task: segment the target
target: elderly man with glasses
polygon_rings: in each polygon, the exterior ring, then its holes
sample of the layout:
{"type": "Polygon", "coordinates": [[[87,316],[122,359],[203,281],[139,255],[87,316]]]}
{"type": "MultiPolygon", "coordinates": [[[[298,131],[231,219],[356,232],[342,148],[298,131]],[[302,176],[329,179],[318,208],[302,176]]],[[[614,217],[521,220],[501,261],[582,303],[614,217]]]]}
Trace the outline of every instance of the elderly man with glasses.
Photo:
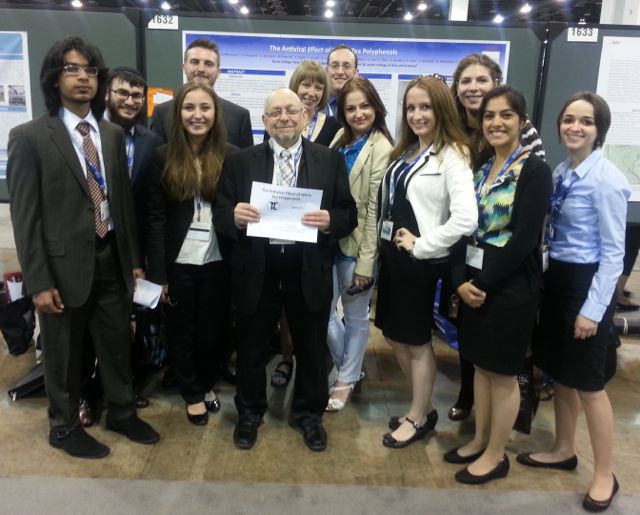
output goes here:
{"type": "Polygon", "coordinates": [[[284,308],[290,326],[297,365],[292,406],[293,423],[302,431],[305,444],[313,451],[324,451],[327,445],[327,436],[321,421],[328,399],[328,388],[325,362],[327,329],[332,296],[332,269],[337,241],[351,232],[357,224],[356,205],[350,193],[345,161],[340,154],[300,137],[308,117],[297,94],[288,89],[279,89],[272,92],[267,98],[262,119],[270,137],[269,141],[230,155],[224,161],[214,212],[214,225],[217,231],[236,241],[231,261],[233,301],[238,313],[237,384],[235,401],[239,417],[233,436],[235,445],[240,449],[250,449],[256,442],[258,428],[267,409],[265,367],[267,362],[270,337],[284,308]],[[322,190],[320,210],[303,213],[301,223],[317,229],[317,242],[309,243],[247,236],[247,225],[259,221],[261,212],[250,203],[252,185],[256,182],[299,188],[322,190]]]}

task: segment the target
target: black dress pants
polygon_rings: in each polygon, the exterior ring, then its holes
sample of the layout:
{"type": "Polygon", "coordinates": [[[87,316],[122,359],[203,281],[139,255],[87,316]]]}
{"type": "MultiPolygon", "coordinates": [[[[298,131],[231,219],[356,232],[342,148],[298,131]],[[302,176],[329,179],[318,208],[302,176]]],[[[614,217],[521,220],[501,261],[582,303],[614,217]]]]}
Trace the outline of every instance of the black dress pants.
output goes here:
{"type": "Polygon", "coordinates": [[[226,264],[222,260],[199,265],[180,264],[175,263],[170,267],[168,275],[169,295],[176,305],[166,307],[165,311],[167,332],[171,364],[177,375],[181,395],[187,404],[196,404],[204,401],[205,394],[211,390],[216,382],[217,358],[220,354],[218,347],[224,343],[229,318],[230,298],[230,275],[226,264]]]}
{"type": "Polygon", "coordinates": [[[284,307],[291,331],[296,362],[296,369],[292,407],[292,417],[298,426],[320,422],[328,401],[328,385],[325,361],[327,332],[330,308],[330,299],[325,308],[318,311],[308,311],[301,289],[301,276],[302,248],[300,244],[289,245],[270,245],[267,254],[265,278],[257,310],[253,314],[238,313],[237,384],[235,401],[241,423],[244,419],[259,423],[267,409],[265,369],[269,354],[269,345],[271,337],[284,307]]]}
{"type": "Polygon", "coordinates": [[[61,431],[70,430],[78,424],[78,409],[81,383],[83,347],[86,343],[86,330],[90,332],[95,354],[101,366],[101,378],[110,418],[121,419],[135,414],[130,357],[130,333],[129,322],[132,303],[132,297],[125,286],[119,261],[115,235],[111,231],[104,240],[96,240],[95,268],[93,281],[89,297],[83,305],[76,307],[66,307],[60,315],[40,315],[46,388],[49,401],[49,421],[51,427],[61,431]]]}

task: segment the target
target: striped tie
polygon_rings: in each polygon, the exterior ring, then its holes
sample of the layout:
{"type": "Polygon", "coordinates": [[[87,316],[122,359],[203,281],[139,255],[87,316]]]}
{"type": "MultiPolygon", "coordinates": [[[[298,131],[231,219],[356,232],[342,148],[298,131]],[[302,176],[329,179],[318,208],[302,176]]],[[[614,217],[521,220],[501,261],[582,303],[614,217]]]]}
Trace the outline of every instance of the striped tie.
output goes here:
{"type": "Polygon", "coordinates": [[[102,220],[100,204],[105,200],[105,195],[103,191],[100,187],[91,169],[92,168],[97,171],[101,170],[97,151],[90,137],[90,124],[86,122],[80,122],[76,127],[83,137],[83,151],[85,159],[87,163],[87,171],[86,176],[90,193],[94,207],[94,220],[96,229],[96,233],[100,238],[104,238],[108,232],[108,221],[102,220]]]}
{"type": "Polygon", "coordinates": [[[278,159],[280,172],[281,182],[284,185],[292,187],[295,187],[295,176],[293,168],[290,161],[291,153],[287,150],[283,150],[280,154],[278,159]]]}

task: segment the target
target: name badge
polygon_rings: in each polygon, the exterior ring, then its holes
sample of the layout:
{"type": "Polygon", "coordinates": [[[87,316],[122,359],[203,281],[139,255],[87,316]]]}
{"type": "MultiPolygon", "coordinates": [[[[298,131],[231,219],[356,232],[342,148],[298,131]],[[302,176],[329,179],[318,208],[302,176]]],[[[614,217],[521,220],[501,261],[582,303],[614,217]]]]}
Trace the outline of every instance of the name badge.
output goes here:
{"type": "Polygon", "coordinates": [[[544,250],[542,254],[542,267],[543,273],[547,271],[549,267],[549,252],[548,250],[544,250]]]}
{"type": "Polygon", "coordinates": [[[484,250],[481,248],[472,245],[468,245],[466,253],[466,264],[472,267],[477,269],[482,270],[483,264],[484,250]]]}
{"type": "Polygon", "coordinates": [[[210,237],[211,226],[210,223],[200,222],[192,222],[187,234],[186,239],[198,241],[209,241],[210,237]]]}
{"type": "Polygon", "coordinates": [[[381,233],[381,238],[387,241],[391,241],[392,239],[393,226],[393,222],[389,220],[383,220],[382,224],[381,233]]]}
{"type": "Polygon", "coordinates": [[[106,221],[110,220],[111,216],[110,215],[110,210],[108,200],[102,200],[100,204],[100,211],[101,221],[106,221]]]}

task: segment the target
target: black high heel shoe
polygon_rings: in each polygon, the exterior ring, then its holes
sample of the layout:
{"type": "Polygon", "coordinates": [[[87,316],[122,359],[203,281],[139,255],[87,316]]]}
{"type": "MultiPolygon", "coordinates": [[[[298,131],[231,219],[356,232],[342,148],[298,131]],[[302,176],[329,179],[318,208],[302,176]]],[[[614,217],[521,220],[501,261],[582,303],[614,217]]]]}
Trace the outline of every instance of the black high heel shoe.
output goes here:
{"type": "Polygon", "coordinates": [[[186,410],[187,417],[190,423],[200,426],[207,425],[209,416],[207,410],[202,414],[190,414],[188,410],[188,404],[186,410]]]}
{"type": "MultiPolygon", "coordinates": [[[[438,413],[435,409],[428,413],[426,421],[423,425],[429,430],[433,430],[438,420],[438,413]]],[[[400,416],[393,416],[389,418],[388,426],[390,430],[394,431],[401,425],[400,416]]]]}
{"type": "Polygon", "coordinates": [[[390,448],[402,448],[406,447],[412,443],[425,437],[429,430],[426,422],[421,425],[410,419],[405,416],[405,421],[411,424],[415,428],[415,433],[411,437],[406,440],[398,440],[393,437],[391,433],[385,433],[383,436],[383,445],[390,448]]]}

